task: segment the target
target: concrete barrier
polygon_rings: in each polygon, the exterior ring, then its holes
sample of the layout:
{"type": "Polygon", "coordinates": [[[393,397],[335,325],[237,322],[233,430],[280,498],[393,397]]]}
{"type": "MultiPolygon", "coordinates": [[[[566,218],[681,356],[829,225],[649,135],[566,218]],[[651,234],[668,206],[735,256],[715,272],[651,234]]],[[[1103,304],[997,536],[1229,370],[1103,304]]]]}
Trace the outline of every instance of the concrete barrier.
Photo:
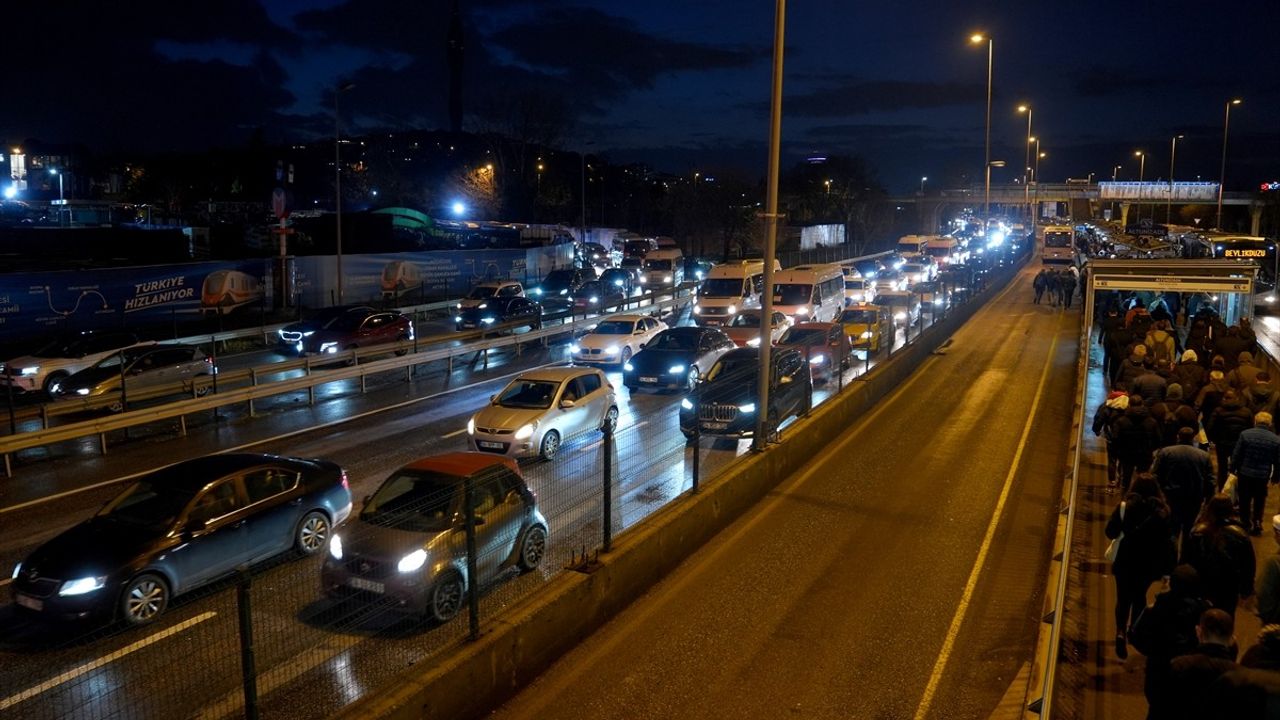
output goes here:
{"type": "Polygon", "coordinates": [[[880,400],[894,390],[1016,273],[1017,266],[1007,270],[972,302],[948,314],[911,344],[895,351],[892,360],[884,362],[788,428],[782,442],[730,466],[695,494],[684,494],[615,540],[612,552],[603,555],[590,572],[561,572],[538,592],[486,623],[479,641],[462,641],[441,651],[438,663],[406,671],[388,686],[343,709],[336,717],[346,720],[374,718],[463,720],[482,716],[509,698],[560,657],[634,600],[833,442],[880,400]]]}

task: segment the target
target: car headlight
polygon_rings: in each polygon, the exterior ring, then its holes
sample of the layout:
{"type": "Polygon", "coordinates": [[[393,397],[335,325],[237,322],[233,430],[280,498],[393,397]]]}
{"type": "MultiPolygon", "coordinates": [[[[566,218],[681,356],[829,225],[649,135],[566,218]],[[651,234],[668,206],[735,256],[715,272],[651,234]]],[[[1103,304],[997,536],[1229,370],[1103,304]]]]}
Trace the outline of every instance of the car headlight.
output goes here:
{"type": "Polygon", "coordinates": [[[727,315],[734,315],[737,313],[737,309],[735,305],[730,305],[727,309],[727,315]]]}
{"type": "Polygon", "coordinates": [[[614,282],[615,286],[622,287],[624,284],[623,280],[619,278],[620,279],[615,279],[614,282]]]}
{"type": "Polygon", "coordinates": [[[478,305],[478,309],[486,309],[487,307],[487,303],[480,303],[482,304],[478,305]]]}
{"type": "Polygon", "coordinates": [[[619,350],[618,346],[612,345],[605,349],[605,353],[609,355],[614,355],[618,354],[619,350]]]}
{"type": "Polygon", "coordinates": [[[460,315],[456,316],[455,317],[455,323],[460,323],[463,321],[463,317],[460,315]]]}
{"type": "Polygon", "coordinates": [[[538,424],[535,420],[535,422],[526,424],[517,429],[514,435],[515,439],[520,440],[530,439],[538,424]]]}
{"type": "Polygon", "coordinates": [[[1273,295],[1269,295],[1265,297],[1265,302],[1270,303],[1274,303],[1276,299],[1277,298],[1273,295]]]}
{"type": "Polygon", "coordinates": [[[803,316],[807,316],[809,313],[809,309],[806,307],[802,307],[796,310],[796,315],[803,316]]]}
{"type": "Polygon", "coordinates": [[[30,366],[21,368],[20,375],[25,376],[33,376],[37,374],[39,370],[39,366],[30,366]]]}
{"type": "Polygon", "coordinates": [[[543,289],[539,287],[537,288],[533,288],[531,291],[532,294],[538,295],[542,295],[544,291],[543,290],[543,289]]]}
{"type": "Polygon", "coordinates": [[[756,405],[753,403],[748,403],[737,407],[740,412],[745,414],[754,413],[756,409],[756,405]]]}
{"type": "Polygon", "coordinates": [[[481,324],[492,324],[496,321],[495,318],[490,317],[486,317],[481,319],[481,324]]]}
{"type": "Polygon", "coordinates": [[[422,549],[418,549],[401,558],[397,565],[397,570],[401,573],[409,573],[418,570],[424,566],[427,559],[427,555],[426,551],[422,549]]]}
{"type": "Polygon", "coordinates": [[[893,315],[896,320],[903,320],[907,318],[907,314],[904,312],[898,312],[893,315]]]}
{"type": "Polygon", "coordinates": [[[58,596],[73,596],[86,594],[97,590],[103,587],[105,583],[105,577],[85,577],[64,582],[58,592],[58,596]]]}
{"type": "Polygon", "coordinates": [[[639,280],[640,284],[646,284],[647,282],[647,276],[641,276],[639,280]]]}
{"type": "Polygon", "coordinates": [[[944,304],[944,300],[941,298],[935,298],[932,303],[936,306],[941,306],[944,304]]]}
{"type": "Polygon", "coordinates": [[[562,289],[559,291],[559,295],[566,295],[568,294],[568,290],[566,289],[562,289]]]}
{"type": "Polygon", "coordinates": [[[588,301],[592,304],[594,304],[598,303],[598,297],[596,296],[591,296],[588,301]]]}
{"type": "Polygon", "coordinates": [[[470,418],[467,423],[466,428],[469,435],[474,435],[475,433],[476,426],[474,418],[470,418]]]}
{"type": "Polygon", "coordinates": [[[89,388],[80,388],[76,390],[77,395],[85,396],[89,395],[91,391],[89,388]]]}
{"type": "Polygon", "coordinates": [[[331,538],[329,544],[329,554],[336,560],[342,560],[343,556],[343,547],[341,539],[339,535],[335,534],[331,538]]]}
{"type": "Polygon", "coordinates": [[[311,330],[302,333],[303,338],[304,337],[308,337],[314,334],[317,331],[311,330]]]}
{"type": "Polygon", "coordinates": [[[693,308],[693,313],[696,314],[700,314],[702,313],[702,309],[700,305],[696,304],[695,304],[693,308]]]}
{"type": "Polygon", "coordinates": [[[576,344],[572,344],[574,345],[570,345],[569,349],[572,354],[576,354],[581,351],[581,347],[576,344]]]}
{"type": "Polygon", "coordinates": [[[760,338],[757,336],[751,338],[746,341],[747,346],[752,347],[759,347],[761,343],[760,338]]]}
{"type": "Polygon", "coordinates": [[[460,303],[458,303],[453,306],[457,309],[462,309],[462,304],[460,303]]]}
{"type": "MultiPolygon", "coordinates": [[[[682,398],[681,403],[681,407],[686,410],[693,410],[694,406],[688,398],[682,398]]],[[[15,578],[16,576],[16,569],[15,571],[15,578]]]]}
{"type": "Polygon", "coordinates": [[[825,362],[825,355],[820,354],[810,357],[809,362],[812,365],[819,365],[825,362]]]}
{"type": "Polygon", "coordinates": [[[328,353],[332,354],[337,352],[337,347],[338,343],[334,342],[328,342],[320,344],[320,353],[328,353]]]}
{"type": "Polygon", "coordinates": [[[629,372],[634,371],[634,367],[632,363],[628,362],[624,364],[623,368],[625,372],[629,372]]]}
{"type": "Polygon", "coordinates": [[[673,276],[669,275],[665,276],[664,277],[664,283],[672,283],[673,279],[673,276]]]}
{"type": "Polygon", "coordinates": [[[21,561],[14,566],[11,578],[16,580],[21,572],[22,565],[21,561]]]}
{"type": "Polygon", "coordinates": [[[868,330],[862,332],[859,337],[862,339],[869,339],[873,337],[872,331],[868,330]]]}
{"type": "MultiPolygon", "coordinates": [[[[281,328],[277,330],[277,334],[280,339],[283,340],[285,339],[285,329],[281,328]]],[[[4,369],[0,365],[0,370],[4,369]]]]}
{"type": "Polygon", "coordinates": [[[678,364],[670,367],[669,369],[669,373],[674,374],[681,374],[686,370],[686,366],[682,364],[678,364]]]}

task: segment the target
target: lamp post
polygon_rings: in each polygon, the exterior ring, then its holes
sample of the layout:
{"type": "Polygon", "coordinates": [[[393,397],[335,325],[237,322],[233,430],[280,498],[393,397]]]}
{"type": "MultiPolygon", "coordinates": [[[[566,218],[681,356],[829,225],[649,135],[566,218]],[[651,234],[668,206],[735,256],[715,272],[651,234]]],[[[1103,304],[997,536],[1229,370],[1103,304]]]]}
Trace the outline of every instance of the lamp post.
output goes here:
{"type": "Polygon", "coordinates": [[[59,217],[59,225],[63,225],[63,210],[65,206],[64,188],[63,179],[63,174],[56,169],[50,168],[49,173],[57,177],[59,186],[59,209],[58,213],[59,217]]]}
{"type": "Polygon", "coordinates": [[[767,445],[767,424],[771,370],[771,347],[770,336],[773,307],[773,277],[778,219],[778,185],[779,179],[781,123],[786,0],[775,0],[775,30],[773,54],[770,135],[765,216],[766,224],[764,255],[764,290],[761,301],[759,345],[760,369],[758,373],[757,408],[752,444],[753,451],[762,451],[767,445]]]}
{"type": "Polygon", "coordinates": [[[1225,170],[1227,155],[1227,145],[1230,115],[1232,106],[1241,104],[1243,99],[1232,99],[1225,104],[1225,112],[1220,177],[1215,218],[1215,227],[1221,230],[1221,222],[1223,198],[1225,179],[1225,170]]]}
{"type": "MultiPolygon", "coordinates": [[[[1139,183],[1143,182],[1145,169],[1145,151],[1138,150],[1133,154],[1140,159],[1140,165],[1138,179],[1139,183]]],[[[1141,189],[1139,186],[1139,200],[1138,217],[1140,221],[1142,216],[1141,207],[1141,189]]]]}
{"type": "Polygon", "coordinates": [[[1024,194],[1024,203],[1027,207],[1028,217],[1032,217],[1030,201],[1030,188],[1028,184],[1028,174],[1030,167],[1030,149],[1032,137],[1032,107],[1028,104],[1024,104],[1017,107],[1019,113],[1025,112],[1027,116],[1027,131],[1026,133],[1027,141],[1024,154],[1024,172],[1023,176],[1024,194]]]}
{"type": "Polygon", "coordinates": [[[922,196],[925,191],[925,184],[929,178],[926,176],[922,176],[920,183],[920,192],[922,196]]]}
{"type": "Polygon", "coordinates": [[[1170,172],[1169,185],[1169,191],[1166,200],[1166,232],[1167,232],[1171,217],[1171,208],[1172,196],[1174,189],[1174,171],[1176,155],[1176,144],[1178,140],[1183,138],[1183,135],[1176,135],[1171,140],[1170,172]]]}
{"type": "MultiPolygon", "coordinates": [[[[1046,157],[1047,153],[1040,151],[1040,138],[1032,138],[1035,145],[1035,157],[1032,175],[1033,181],[1036,187],[1033,202],[1035,207],[1038,208],[1039,200],[1038,201],[1039,177],[1039,163],[1040,159],[1046,157]]],[[[1036,220],[1033,213],[1031,220],[1032,226],[1034,228],[1036,220]]]]}
{"type": "MultiPolygon", "coordinates": [[[[970,42],[974,44],[981,44],[984,40],[987,44],[988,50],[987,93],[984,154],[984,165],[989,167],[990,161],[991,102],[992,98],[993,60],[993,39],[978,32],[970,36],[970,42]]],[[[983,221],[984,233],[989,217],[989,207],[990,187],[989,179],[984,188],[984,216],[983,221]]]]}
{"type": "Polygon", "coordinates": [[[347,82],[338,85],[335,89],[334,95],[335,119],[335,200],[336,222],[336,290],[337,304],[341,305],[344,301],[343,263],[342,226],[341,169],[340,136],[341,129],[340,100],[341,94],[355,88],[355,83],[347,82]]]}

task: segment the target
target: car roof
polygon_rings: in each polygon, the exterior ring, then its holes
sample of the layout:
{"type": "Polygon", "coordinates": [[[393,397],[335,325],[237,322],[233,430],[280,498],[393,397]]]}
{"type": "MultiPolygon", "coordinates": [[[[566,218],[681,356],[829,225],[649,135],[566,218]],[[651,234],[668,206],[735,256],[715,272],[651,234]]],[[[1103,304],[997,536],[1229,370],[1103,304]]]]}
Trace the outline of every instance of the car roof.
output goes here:
{"type": "Polygon", "coordinates": [[[496,466],[503,466],[518,473],[518,467],[514,459],[480,452],[451,452],[418,459],[406,465],[405,469],[421,471],[429,471],[461,477],[471,476],[496,466]]]}
{"type": "Polygon", "coordinates": [[[285,463],[296,464],[304,461],[300,459],[260,453],[228,453],[204,456],[180,462],[150,473],[145,478],[171,489],[193,493],[197,492],[211,481],[235,472],[270,463],[285,463]]]}
{"type": "Polygon", "coordinates": [[[838,323],[812,321],[794,324],[790,330],[818,329],[816,330],[830,330],[831,328],[838,327],[838,323]]]}
{"type": "Polygon", "coordinates": [[[854,310],[873,311],[878,311],[881,307],[872,303],[855,303],[849,305],[844,308],[844,311],[854,310]]]}
{"type": "Polygon", "coordinates": [[[498,288],[510,285],[519,285],[521,282],[514,280],[495,280],[491,281],[486,281],[480,282],[474,285],[473,288],[478,287],[493,287],[498,288]]]}
{"type": "Polygon", "coordinates": [[[596,373],[604,374],[597,369],[578,366],[560,366],[534,370],[518,375],[514,380],[529,380],[555,382],[560,382],[570,378],[585,374],[596,373]]]}
{"type": "Polygon", "coordinates": [[[646,317],[645,315],[635,314],[617,314],[602,318],[600,322],[616,321],[625,322],[636,322],[646,317]]]}

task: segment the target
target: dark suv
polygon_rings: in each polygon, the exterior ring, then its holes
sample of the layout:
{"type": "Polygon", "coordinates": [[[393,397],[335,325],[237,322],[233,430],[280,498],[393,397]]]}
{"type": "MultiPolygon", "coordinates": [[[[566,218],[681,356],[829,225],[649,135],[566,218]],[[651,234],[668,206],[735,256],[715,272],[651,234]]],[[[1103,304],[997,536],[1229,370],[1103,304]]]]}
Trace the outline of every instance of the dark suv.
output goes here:
{"type": "Polygon", "coordinates": [[[572,297],[585,282],[596,279],[595,269],[589,268],[579,269],[562,268],[550,271],[542,282],[532,288],[528,294],[545,306],[561,309],[568,308],[572,303],[572,297]]]}
{"type": "MultiPolygon", "coordinates": [[[[758,375],[760,359],[758,348],[747,347],[733,350],[725,354],[714,364],[697,390],[681,401],[680,424],[682,433],[689,439],[693,438],[695,421],[701,434],[725,437],[748,437],[753,436],[758,412],[758,375]]],[[[775,348],[771,354],[772,373],[767,414],[768,425],[774,429],[788,417],[806,414],[812,406],[812,382],[807,363],[801,351],[790,348],[775,348]]]]}
{"type": "MultiPolygon", "coordinates": [[[[300,354],[333,354],[362,347],[407,341],[415,338],[412,320],[402,313],[367,310],[356,310],[343,314],[324,328],[318,329],[302,339],[300,354]]],[[[404,354],[404,350],[396,350],[397,354],[404,354]]]]}

